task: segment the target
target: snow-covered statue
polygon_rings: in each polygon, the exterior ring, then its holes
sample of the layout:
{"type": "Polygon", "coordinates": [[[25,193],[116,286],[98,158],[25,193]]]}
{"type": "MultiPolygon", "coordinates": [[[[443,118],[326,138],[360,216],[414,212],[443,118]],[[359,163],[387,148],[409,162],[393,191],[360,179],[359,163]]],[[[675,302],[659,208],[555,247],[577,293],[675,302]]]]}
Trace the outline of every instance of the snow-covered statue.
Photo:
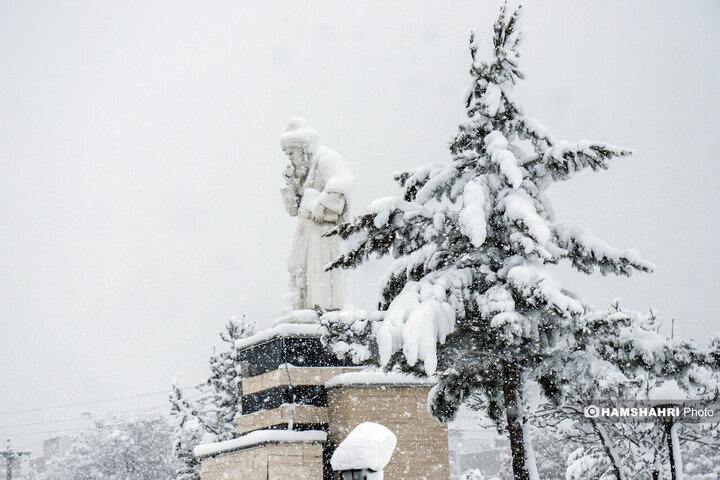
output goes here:
{"type": "Polygon", "coordinates": [[[349,207],[349,194],[354,178],[344,158],[334,151],[320,144],[318,135],[307,121],[301,118],[292,118],[281,138],[282,149],[289,158],[289,162],[283,173],[286,184],[281,191],[286,210],[292,216],[298,216],[298,225],[288,260],[290,279],[290,291],[286,299],[286,308],[290,310],[312,309],[317,306],[327,309],[341,309],[345,301],[345,291],[341,272],[337,270],[326,272],[325,267],[339,256],[340,239],[336,236],[326,237],[321,236],[335,225],[346,221],[349,207]]]}

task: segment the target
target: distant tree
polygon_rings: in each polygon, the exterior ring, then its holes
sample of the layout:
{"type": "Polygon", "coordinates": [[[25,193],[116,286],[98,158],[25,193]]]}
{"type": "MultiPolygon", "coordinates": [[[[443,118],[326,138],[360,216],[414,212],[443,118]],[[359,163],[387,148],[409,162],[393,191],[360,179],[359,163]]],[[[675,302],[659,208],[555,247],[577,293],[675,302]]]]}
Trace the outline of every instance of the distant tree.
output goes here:
{"type": "Polygon", "coordinates": [[[191,405],[180,388],[173,384],[170,400],[171,406],[170,416],[173,427],[173,438],[172,445],[174,454],[178,461],[177,467],[174,473],[175,480],[200,480],[200,461],[193,453],[194,447],[205,441],[211,441],[215,438],[210,432],[205,419],[201,417],[201,412],[191,405]]]}
{"type": "Polygon", "coordinates": [[[720,438],[717,424],[715,424],[713,433],[707,432],[703,435],[701,442],[688,442],[683,445],[684,456],[685,460],[684,471],[686,480],[715,480],[720,479],[720,438]]]}
{"type": "Polygon", "coordinates": [[[475,469],[466,471],[461,478],[461,480],[500,480],[499,477],[486,475],[481,472],[481,470],[475,469]]]}
{"type": "Polygon", "coordinates": [[[697,431],[696,425],[645,423],[609,423],[585,417],[583,407],[598,399],[658,398],[682,400],[686,397],[712,399],[717,397],[717,364],[713,357],[713,348],[701,348],[689,340],[668,338],[659,333],[660,323],[653,314],[644,315],[622,308],[616,302],[607,309],[588,312],[573,324],[573,334],[567,338],[569,348],[564,355],[555,356],[556,365],[544,364],[547,375],[556,375],[560,372],[565,377],[563,402],[547,403],[532,414],[533,421],[544,429],[545,434],[559,442],[571,444],[577,447],[569,459],[567,478],[600,479],[652,479],[664,469],[670,470],[672,479],[682,477],[682,461],[679,449],[674,446],[677,442],[708,440],[701,434],[696,435],[697,440],[692,440],[691,433],[697,431]],[[671,469],[669,460],[672,455],[674,465],[671,469]]]}
{"type": "Polygon", "coordinates": [[[164,417],[158,415],[141,417],[131,416],[117,416],[95,421],[93,427],[73,437],[72,447],[64,456],[51,460],[44,472],[38,475],[38,480],[83,480],[96,479],[119,480],[170,480],[174,478],[175,465],[176,461],[172,451],[172,428],[164,417]]]}
{"type": "Polygon", "coordinates": [[[558,441],[557,437],[548,434],[544,431],[534,432],[533,439],[533,447],[536,453],[536,459],[539,477],[544,480],[566,480],[567,460],[570,455],[576,447],[571,441],[558,441]]]}

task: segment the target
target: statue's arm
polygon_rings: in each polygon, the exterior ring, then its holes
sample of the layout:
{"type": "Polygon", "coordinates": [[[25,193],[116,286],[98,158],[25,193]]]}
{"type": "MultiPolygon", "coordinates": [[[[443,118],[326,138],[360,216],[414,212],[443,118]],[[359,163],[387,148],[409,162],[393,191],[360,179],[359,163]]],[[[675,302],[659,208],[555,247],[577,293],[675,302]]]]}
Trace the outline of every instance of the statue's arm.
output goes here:
{"type": "Polygon", "coordinates": [[[323,193],[319,199],[319,203],[328,210],[334,213],[339,216],[345,211],[346,205],[346,199],[344,194],[338,193],[323,193]]]}
{"type": "Polygon", "coordinates": [[[319,173],[321,174],[324,187],[318,199],[318,209],[314,212],[317,217],[321,217],[326,222],[336,223],[348,209],[348,194],[354,181],[354,177],[350,171],[345,160],[336,152],[330,151],[325,154],[321,159],[319,169],[319,173]]]}
{"type": "Polygon", "coordinates": [[[311,205],[308,209],[309,217],[315,221],[321,223],[337,223],[345,210],[346,202],[342,194],[322,192],[317,192],[317,195],[311,205]]]}
{"type": "Polygon", "coordinates": [[[281,188],[281,195],[285,208],[289,215],[294,216],[298,216],[298,210],[300,202],[300,199],[295,186],[296,185],[290,184],[281,188]]]}

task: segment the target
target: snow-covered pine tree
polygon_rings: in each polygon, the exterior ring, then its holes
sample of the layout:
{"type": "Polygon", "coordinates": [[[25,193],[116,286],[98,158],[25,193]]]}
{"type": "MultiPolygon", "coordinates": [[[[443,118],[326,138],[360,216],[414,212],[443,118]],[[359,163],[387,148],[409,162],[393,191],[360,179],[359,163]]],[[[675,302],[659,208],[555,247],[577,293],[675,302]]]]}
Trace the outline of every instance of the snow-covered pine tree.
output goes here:
{"type": "Polygon", "coordinates": [[[215,437],[208,430],[206,421],[202,419],[198,410],[190,404],[182,391],[177,385],[173,384],[170,396],[171,409],[170,413],[173,429],[173,452],[178,461],[178,465],[174,473],[175,480],[200,480],[200,463],[193,453],[193,449],[205,439],[215,437]]]}
{"type": "Polygon", "coordinates": [[[561,375],[566,378],[564,391],[565,401],[559,405],[546,405],[533,416],[564,441],[573,441],[583,447],[577,451],[568,473],[578,478],[596,478],[581,471],[588,469],[599,472],[597,478],[635,479],[652,478],[651,472],[673,457],[676,474],[672,478],[680,478],[682,465],[679,449],[667,439],[671,436],[680,441],[691,440],[685,434],[690,425],[673,424],[670,432],[667,425],[647,423],[604,423],[583,417],[583,407],[596,399],[660,398],[665,399],[700,398],[716,400],[718,385],[718,366],[713,357],[713,346],[703,349],[690,340],[669,338],[659,333],[660,323],[652,312],[646,316],[624,308],[615,303],[607,309],[590,311],[572,324],[573,334],[564,337],[567,347],[556,353],[552,362],[546,361],[536,375],[542,383],[545,376],[561,375]],[[561,420],[571,421],[553,428],[561,420]]]}
{"type": "Polygon", "coordinates": [[[225,326],[225,330],[219,334],[224,345],[223,349],[214,353],[210,359],[210,366],[211,374],[207,382],[209,389],[213,396],[212,405],[215,409],[214,413],[216,418],[216,441],[223,441],[234,437],[236,433],[236,416],[240,414],[240,400],[241,396],[240,385],[241,375],[238,351],[235,345],[235,341],[253,334],[255,330],[255,322],[244,315],[240,318],[232,317],[225,326]]]}
{"type": "Polygon", "coordinates": [[[236,433],[236,418],[241,412],[240,398],[241,394],[240,387],[241,375],[239,359],[235,341],[253,334],[255,330],[255,322],[244,315],[240,318],[232,317],[219,335],[225,348],[219,350],[215,347],[209,362],[211,374],[204,386],[199,387],[200,396],[191,402],[177,386],[173,385],[170,397],[171,415],[174,421],[174,452],[181,465],[176,472],[176,480],[200,480],[200,464],[193,452],[194,447],[201,443],[217,442],[233,438],[236,433]]]}
{"type": "MultiPolygon", "coordinates": [[[[515,479],[538,478],[526,430],[527,416],[524,410],[525,385],[548,358],[552,358],[574,321],[586,312],[584,304],[576,297],[562,288],[544,265],[567,261],[580,272],[589,274],[598,268],[602,274],[630,275],[634,270],[649,272],[654,268],[633,250],[619,250],[594,237],[588,230],[557,223],[545,192],[552,183],[569,180],[581,169],[605,170],[612,158],[630,155],[631,151],[596,141],[571,142],[556,140],[540,122],[525,115],[513,96],[513,87],[523,76],[518,67],[520,36],[518,25],[521,8],[510,14],[504,5],[494,26],[492,59],[485,63],[478,58],[479,37],[473,32],[470,42],[472,84],[466,98],[467,122],[462,124],[450,145],[452,159],[449,165],[428,165],[401,172],[396,177],[403,191],[402,196],[377,200],[370,205],[368,213],[332,230],[352,246],[330,268],[355,267],[374,255],[397,258],[385,280],[379,304],[385,318],[372,326],[381,365],[438,377],[429,402],[432,413],[441,420],[451,420],[460,405],[476,391],[483,395],[489,416],[509,432],[515,479]]],[[[561,392],[563,377],[545,377],[541,385],[544,395],[555,397],[561,392]]]]}

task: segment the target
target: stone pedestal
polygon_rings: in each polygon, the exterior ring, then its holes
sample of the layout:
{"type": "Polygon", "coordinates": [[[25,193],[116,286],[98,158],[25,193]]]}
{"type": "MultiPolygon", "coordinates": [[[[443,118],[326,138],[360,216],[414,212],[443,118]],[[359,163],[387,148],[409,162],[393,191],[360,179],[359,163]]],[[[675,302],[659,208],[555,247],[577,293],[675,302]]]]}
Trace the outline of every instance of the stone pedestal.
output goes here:
{"type": "Polygon", "coordinates": [[[365,421],[378,422],[390,428],[398,437],[397,448],[385,471],[385,479],[447,479],[449,475],[448,460],[447,428],[431,418],[427,410],[428,385],[404,376],[360,372],[360,368],[338,360],[320,341],[319,325],[313,324],[282,324],[238,342],[242,373],[242,414],[238,419],[238,438],[226,442],[198,447],[195,452],[202,458],[202,480],[267,480],[296,479],[331,480],[340,477],[330,469],[329,460],[335,448],[355,426],[365,421]]]}
{"type": "Polygon", "coordinates": [[[329,424],[328,442],[332,445],[339,445],[356,426],[364,422],[374,422],[385,426],[397,436],[397,442],[394,453],[384,471],[384,480],[414,479],[436,480],[449,478],[448,430],[446,425],[440,423],[429,415],[427,404],[427,399],[431,386],[408,377],[392,374],[359,372],[341,375],[330,380],[327,385],[329,424]]]}
{"type": "Polygon", "coordinates": [[[211,445],[216,448],[198,452],[203,458],[201,465],[201,480],[278,480],[282,479],[315,480],[323,478],[323,461],[325,438],[324,432],[306,432],[264,431],[260,430],[233,440],[211,445]]]}

